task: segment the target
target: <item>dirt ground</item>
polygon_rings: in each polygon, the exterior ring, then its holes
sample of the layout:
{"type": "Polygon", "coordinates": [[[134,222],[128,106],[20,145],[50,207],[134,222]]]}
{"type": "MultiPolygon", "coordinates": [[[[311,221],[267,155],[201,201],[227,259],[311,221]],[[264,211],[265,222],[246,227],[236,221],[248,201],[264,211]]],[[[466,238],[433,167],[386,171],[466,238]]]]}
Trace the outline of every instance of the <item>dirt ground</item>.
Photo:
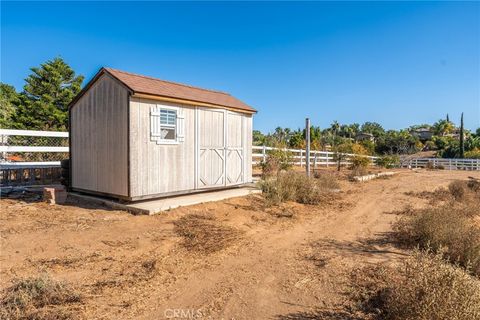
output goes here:
{"type": "Polygon", "coordinates": [[[258,195],[176,209],[156,216],[138,216],[76,202],[60,205],[5,199],[0,200],[1,219],[0,228],[0,289],[7,288],[14,279],[36,276],[47,273],[53,278],[65,281],[78,288],[85,298],[77,310],[81,318],[100,319],[343,319],[338,307],[345,298],[347,275],[351,269],[366,264],[393,263],[405,257],[406,253],[390,245],[386,239],[396,216],[394,212],[408,206],[423,207],[429,200],[405,194],[409,192],[432,191],[457,179],[465,179],[469,176],[480,177],[479,173],[444,171],[415,171],[401,170],[397,175],[387,179],[377,179],[362,184],[341,180],[341,191],[326,203],[318,206],[289,203],[280,207],[266,208],[258,195]],[[178,220],[192,213],[203,215],[208,214],[218,224],[236,231],[236,236],[223,250],[212,252],[193,251],[182,245],[184,240],[175,229],[178,220]]]}

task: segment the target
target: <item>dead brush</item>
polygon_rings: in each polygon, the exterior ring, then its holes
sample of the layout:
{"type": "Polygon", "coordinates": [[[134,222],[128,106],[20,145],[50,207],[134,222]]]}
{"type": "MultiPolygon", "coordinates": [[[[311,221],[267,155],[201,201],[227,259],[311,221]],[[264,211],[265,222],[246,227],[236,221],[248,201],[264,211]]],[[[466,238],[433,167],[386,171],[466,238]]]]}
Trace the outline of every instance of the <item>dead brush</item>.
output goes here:
{"type": "Polygon", "coordinates": [[[456,206],[448,205],[446,206],[413,211],[411,214],[402,216],[393,226],[394,231],[393,236],[397,244],[407,247],[413,248],[418,246],[423,249],[430,248],[435,251],[444,251],[445,257],[452,262],[470,270],[473,274],[480,275],[480,230],[473,222],[471,216],[471,207],[467,206],[456,206]]]}
{"type": "Polygon", "coordinates": [[[3,296],[0,301],[0,319],[74,319],[79,315],[75,311],[75,306],[82,302],[82,296],[70,286],[65,283],[53,280],[48,275],[43,275],[35,278],[21,279],[16,280],[13,284],[3,292],[3,296]]]}
{"type": "Polygon", "coordinates": [[[336,177],[333,175],[329,173],[322,173],[318,171],[314,172],[314,178],[317,179],[317,183],[326,189],[336,190],[340,189],[340,186],[336,177]]]}
{"type": "Polygon", "coordinates": [[[334,178],[323,178],[317,179],[309,177],[301,173],[290,171],[285,172],[281,172],[274,178],[267,179],[261,182],[260,185],[267,205],[276,205],[288,201],[293,201],[305,204],[318,204],[324,201],[331,196],[332,187],[338,188],[338,184],[334,183],[334,178]]]}
{"type": "Polygon", "coordinates": [[[190,251],[207,254],[217,252],[230,246],[241,238],[242,232],[229,226],[224,225],[216,220],[211,214],[190,214],[185,216],[184,216],[174,222],[174,231],[183,238],[181,244],[185,248],[190,251]]]}
{"type": "Polygon", "coordinates": [[[353,303],[352,310],[363,312],[366,318],[392,320],[408,320],[449,319],[463,320],[480,319],[480,280],[469,275],[461,269],[444,261],[441,254],[432,254],[428,252],[415,251],[413,256],[407,259],[399,266],[395,268],[378,267],[367,267],[356,270],[352,275],[352,282],[350,293],[353,303]]]}

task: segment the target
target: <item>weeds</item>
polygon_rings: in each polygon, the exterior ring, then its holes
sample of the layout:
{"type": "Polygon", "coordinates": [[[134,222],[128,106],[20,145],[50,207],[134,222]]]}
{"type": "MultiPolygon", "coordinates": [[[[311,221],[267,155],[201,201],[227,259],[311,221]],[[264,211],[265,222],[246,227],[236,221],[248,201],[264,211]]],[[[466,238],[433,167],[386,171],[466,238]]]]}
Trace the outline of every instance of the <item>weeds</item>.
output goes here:
{"type": "Polygon", "coordinates": [[[293,172],[286,172],[282,173],[279,173],[277,177],[265,180],[261,184],[262,191],[266,200],[267,204],[271,205],[275,204],[279,204],[286,201],[293,201],[305,204],[318,204],[322,202],[333,187],[338,188],[338,184],[335,183],[333,177],[325,177],[316,179],[307,176],[301,173],[293,172]]]}
{"type": "Polygon", "coordinates": [[[286,150],[287,149],[279,148],[277,149],[269,150],[266,159],[259,164],[262,170],[262,178],[265,179],[269,177],[276,176],[281,171],[290,169],[293,163],[293,156],[291,152],[286,150]]]}
{"type": "Polygon", "coordinates": [[[68,285],[62,282],[55,281],[45,274],[40,277],[16,280],[12,286],[6,289],[1,300],[0,319],[74,319],[76,314],[68,307],[74,304],[82,302],[82,296],[68,285]]]}
{"type": "MultiPolygon", "coordinates": [[[[442,251],[447,259],[469,270],[474,274],[480,276],[480,228],[474,223],[473,218],[480,214],[480,203],[478,193],[475,189],[476,185],[465,181],[454,181],[448,186],[450,201],[444,205],[420,210],[410,210],[409,215],[403,215],[393,226],[395,239],[399,244],[410,247],[430,248],[436,252],[442,251]]],[[[444,199],[445,195],[444,190],[438,194],[444,199]]]]}
{"type": "Polygon", "coordinates": [[[331,190],[336,190],[340,189],[340,186],[335,176],[331,174],[327,173],[322,173],[318,171],[314,173],[314,178],[317,179],[317,183],[323,187],[323,188],[331,190]]]}
{"type": "Polygon", "coordinates": [[[183,238],[182,242],[182,246],[191,251],[203,253],[211,253],[219,251],[231,245],[240,238],[241,232],[233,228],[220,224],[212,215],[206,214],[191,214],[181,218],[174,222],[175,227],[174,231],[183,238]]]}
{"type": "Polygon", "coordinates": [[[434,255],[428,252],[422,252],[416,251],[412,257],[404,261],[401,266],[394,269],[388,269],[384,267],[369,267],[357,270],[352,276],[353,284],[350,292],[355,304],[352,308],[359,310],[375,319],[416,320],[443,319],[469,320],[474,319],[480,319],[480,281],[469,275],[460,268],[446,263],[442,258],[441,254],[434,255]]]}

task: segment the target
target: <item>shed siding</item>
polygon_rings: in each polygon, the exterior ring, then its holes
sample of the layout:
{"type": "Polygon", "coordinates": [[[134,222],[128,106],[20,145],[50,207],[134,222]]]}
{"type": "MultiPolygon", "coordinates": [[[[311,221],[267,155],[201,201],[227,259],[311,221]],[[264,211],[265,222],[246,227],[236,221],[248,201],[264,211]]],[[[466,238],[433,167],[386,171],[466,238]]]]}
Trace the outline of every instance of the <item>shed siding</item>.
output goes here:
{"type": "Polygon", "coordinates": [[[72,187],[87,190],[121,196],[128,196],[128,157],[127,153],[128,131],[128,91],[119,83],[108,75],[102,75],[71,109],[72,128],[71,132],[72,164],[72,187]]]}
{"type": "Polygon", "coordinates": [[[136,197],[152,195],[168,192],[173,192],[194,190],[195,170],[195,109],[181,105],[136,98],[132,98],[130,104],[130,171],[131,197],[136,197]],[[185,118],[185,140],[177,144],[170,145],[158,144],[150,139],[150,108],[158,104],[167,105],[182,108],[185,118]]]}
{"type": "MultiPolygon", "coordinates": [[[[196,142],[195,134],[198,129],[199,153],[204,148],[218,149],[219,154],[224,154],[224,117],[227,113],[223,110],[215,110],[198,107],[197,112],[195,107],[140,98],[131,98],[130,103],[130,190],[132,198],[145,197],[157,195],[164,193],[186,192],[206,187],[199,182],[197,186],[195,182],[196,176],[196,142]],[[184,126],[185,140],[176,144],[158,144],[150,139],[150,109],[158,105],[172,106],[182,109],[184,116],[184,126]],[[194,128],[196,114],[198,118],[198,128],[194,128]]],[[[239,183],[252,181],[251,158],[252,116],[243,114],[230,112],[231,120],[227,120],[229,147],[244,147],[244,168],[229,168],[235,172],[244,172],[244,176],[239,183]]],[[[207,156],[206,162],[198,161],[199,179],[208,180],[209,187],[225,185],[224,178],[215,183],[223,171],[220,157],[211,157],[207,156]]],[[[231,162],[229,166],[239,166],[242,162],[231,162]]]]}
{"type": "Polygon", "coordinates": [[[246,147],[245,157],[246,159],[245,163],[246,177],[246,182],[248,183],[253,181],[252,176],[252,153],[253,129],[253,125],[252,121],[253,117],[250,115],[244,115],[245,119],[246,127],[245,125],[246,133],[246,139],[245,143],[246,147]]]}

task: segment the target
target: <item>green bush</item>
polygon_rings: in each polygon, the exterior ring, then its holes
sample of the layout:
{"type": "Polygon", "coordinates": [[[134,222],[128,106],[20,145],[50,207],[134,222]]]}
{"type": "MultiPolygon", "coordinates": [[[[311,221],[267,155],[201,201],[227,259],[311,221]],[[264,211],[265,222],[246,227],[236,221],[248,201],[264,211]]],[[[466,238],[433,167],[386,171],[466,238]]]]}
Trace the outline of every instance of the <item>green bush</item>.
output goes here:
{"type": "Polygon", "coordinates": [[[392,168],[397,167],[400,163],[400,159],[398,155],[386,155],[388,156],[383,156],[377,159],[376,161],[377,165],[381,166],[385,168],[392,168]]]}
{"type": "Polygon", "coordinates": [[[478,148],[470,151],[466,151],[464,154],[465,158],[476,159],[480,159],[480,149],[478,148]]]}
{"type": "Polygon", "coordinates": [[[353,281],[351,293],[357,309],[375,319],[396,320],[417,320],[444,319],[467,320],[480,319],[480,280],[469,275],[461,269],[445,262],[440,254],[434,255],[416,251],[413,256],[407,259],[398,267],[394,269],[389,269],[382,267],[369,267],[357,270],[353,275],[353,281]]]}

